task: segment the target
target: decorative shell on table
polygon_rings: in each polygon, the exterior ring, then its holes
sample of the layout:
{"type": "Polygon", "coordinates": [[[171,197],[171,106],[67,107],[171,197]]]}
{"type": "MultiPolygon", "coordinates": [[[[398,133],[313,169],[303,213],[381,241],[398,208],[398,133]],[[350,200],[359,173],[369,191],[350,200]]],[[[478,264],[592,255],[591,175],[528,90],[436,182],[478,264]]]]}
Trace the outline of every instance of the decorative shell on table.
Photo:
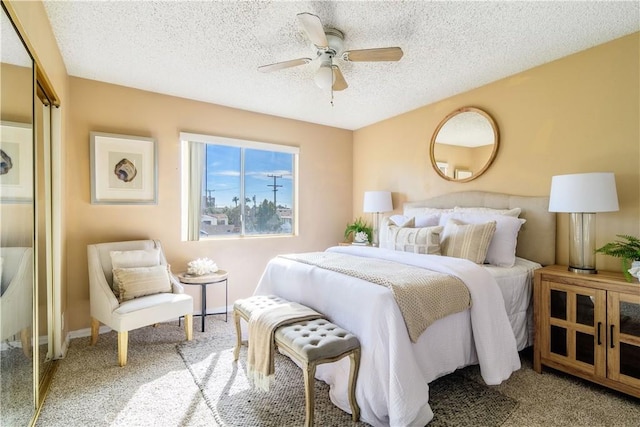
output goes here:
{"type": "Polygon", "coordinates": [[[218,271],[218,267],[215,262],[207,258],[199,258],[188,263],[187,274],[192,275],[199,276],[214,273],[218,271]]]}

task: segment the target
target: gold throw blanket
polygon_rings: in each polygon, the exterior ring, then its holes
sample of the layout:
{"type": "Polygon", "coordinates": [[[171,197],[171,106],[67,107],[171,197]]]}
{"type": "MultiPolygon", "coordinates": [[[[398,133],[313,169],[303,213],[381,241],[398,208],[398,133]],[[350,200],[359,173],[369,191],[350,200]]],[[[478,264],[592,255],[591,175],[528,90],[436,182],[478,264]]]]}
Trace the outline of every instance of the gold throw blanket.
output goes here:
{"type": "Polygon", "coordinates": [[[470,307],[471,301],[469,291],[465,284],[457,277],[409,265],[382,259],[361,257],[352,255],[330,252],[311,252],[311,253],[279,255],[285,258],[341,273],[389,288],[395,299],[403,316],[411,341],[416,342],[421,334],[433,322],[448,315],[462,311],[470,307]]]}
{"type": "Polygon", "coordinates": [[[311,320],[321,318],[321,314],[310,308],[294,302],[285,302],[252,312],[249,322],[248,330],[249,334],[247,359],[248,367],[247,371],[249,379],[259,389],[268,391],[270,383],[274,377],[274,356],[275,350],[274,337],[276,329],[281,326],[305,320],[311,320]]]}

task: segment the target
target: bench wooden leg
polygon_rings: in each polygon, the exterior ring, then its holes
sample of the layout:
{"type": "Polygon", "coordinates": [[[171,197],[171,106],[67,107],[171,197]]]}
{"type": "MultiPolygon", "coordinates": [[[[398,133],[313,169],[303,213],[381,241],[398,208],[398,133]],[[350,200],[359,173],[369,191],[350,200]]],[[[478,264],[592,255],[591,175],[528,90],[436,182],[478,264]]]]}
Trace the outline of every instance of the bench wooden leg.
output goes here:
{"type": "Polygon", "coordinates": [[[238,311],[234,309],[233,314],[236,332],[237,339],[236,346],[234,350],[234,361],[237,361],[239,357],[240,348],[242,344],[241,339],[240,316],[239,312],[238,311]]]}
{"type": "Polygon", "coordinates": [[[312,427],[314,424],[314,414],[315,392],[314,386],[316,366],[314,362],[303,367],[305,388],[306,408],[305,427],[312,427]]]}
{"type": "Polygon", "coordinates": [[[349,354],[350,360],[349,388],[349,400],[352,411],[352,419],[354,422],[359,420],[360,414],[360,410],[356,399],[355,392],[360,360],[360,349],[356,348],[353,352],[349,354]]]}

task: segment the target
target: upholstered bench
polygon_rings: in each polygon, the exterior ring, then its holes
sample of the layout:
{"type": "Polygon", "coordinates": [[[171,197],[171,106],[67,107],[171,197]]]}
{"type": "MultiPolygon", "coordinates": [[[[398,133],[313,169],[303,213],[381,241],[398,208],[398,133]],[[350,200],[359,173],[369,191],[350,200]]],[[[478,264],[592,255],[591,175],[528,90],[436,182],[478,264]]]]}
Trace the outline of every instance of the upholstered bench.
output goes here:
{"type": "MultiPolygon", "coordinates": [[[[360,344],[356,336],[325,319],[316,319],[296,322],[277,328],[274,340],[281,352],[298,362],[302,368],[304,377],[306,401],[306,413],[305,426],[312,426],[314,421],[314,404],[315,400],[314,389],[315,373],[317,365],[337,361],[349,355],[350,361],[349,388],[348,395],[351,408],[353,422],[358,420],[360,411],[355,396],[355,389],[360,360],[360,344]]],[[[276,296],[254,296],[243,300],[239,300],[234,303],[234,318],[237,335],[237,343],[234,353],[234,360],[238,359],[241,340],[240,319],[244,318],[247,322],[255,309],[264,308],[288,301],[276,296]]]]}

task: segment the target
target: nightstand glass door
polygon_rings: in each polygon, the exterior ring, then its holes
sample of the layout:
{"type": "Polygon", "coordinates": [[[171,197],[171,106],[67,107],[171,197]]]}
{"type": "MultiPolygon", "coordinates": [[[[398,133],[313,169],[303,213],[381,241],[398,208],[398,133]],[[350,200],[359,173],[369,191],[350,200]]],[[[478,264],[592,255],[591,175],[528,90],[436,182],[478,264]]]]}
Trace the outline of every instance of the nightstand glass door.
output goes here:
{"type": "Polygon", "coordinates": [[[611,379],[636,387],[640,387],[640,295],[627,294],[616,292],[609,292],[608,301],[609,328],[608,335],[608,374],[611,379]]]}
{"type": "Polygon", "coordinates": [[[560,363],[567,364],[581,371],[594,375],[606,375],[605,352],[606,291],[553,282],[543,281],[543,311],[542,319],[547,323],[543,327],[548,328],[550,338],[546,347],[542,349],[544,356],[560,363]],[[548,316],[543,312],[548,311],[548,316]]]}

